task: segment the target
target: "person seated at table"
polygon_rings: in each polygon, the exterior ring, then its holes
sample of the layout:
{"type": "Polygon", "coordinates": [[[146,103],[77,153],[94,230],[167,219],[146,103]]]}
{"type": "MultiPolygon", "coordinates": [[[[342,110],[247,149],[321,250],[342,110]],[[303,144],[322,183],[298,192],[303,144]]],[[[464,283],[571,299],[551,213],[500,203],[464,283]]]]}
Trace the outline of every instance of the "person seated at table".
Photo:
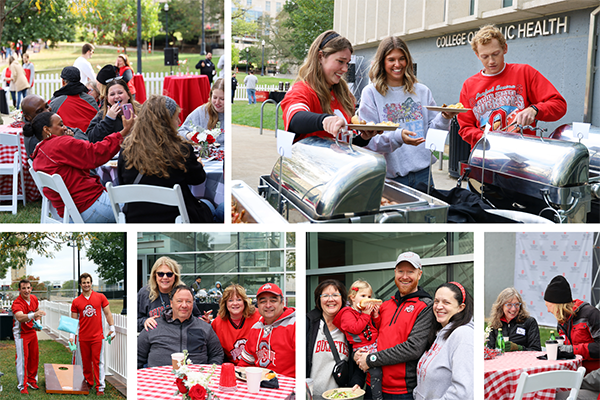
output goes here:
{"type": "MultiPolygon", "coordinates": [[[[36,147],[32,155],[34,171],[44,172],[50,175],[59,174],[62,178],[81,216],[86,223],[104,223],[115,222],[114,216],[108,195],[97,176],[90,176],[90,169],[96,168],[110,160],[119,150],[123,137],[128,135],[134,122],[134,117],[124,121],[124,129],[120,132],[116,132],[108,136],[101,142],[93,143],[73,138],[72,133],[63,124],[61,117],[57,114],[49,112],[41,112],[32,121],[25,124],[23,130],[27,136],[35,135],[40,142],[36,147]]],[[[59,194],[45,187],[44,194],[51,202],[60,217],[64,216],[64,204],[59,194]]]]}
{"type": "Polygon", "coordinates": [[[474,399],[474,369],[473,365],[474,341],[473,300],[462,284],[455,282],[449,282],[441,285],[436,289],[433,306],[433,312],[435,316],[429,339],[433,344],[421,357],[417,366],[417,385],[413,392],[414,400],[437,399],[474,399]]]}
{"type": "Polygon", "coordinates": [[[126,103],[132,103],[135,115],[138,115],[141,105],[133,100],[126,82],[117,78],[107,83],[105,89],[106,95],[102,107],[92,119],[86,132],[91,142],[101,141],[105,137],[112,133],[122,129],[122,122],[121,117],[123,114],[122,109],[122,105],[126,103]]]}
{"type": "MultiPolygon", "coordinates": [[[[31,122],[35,116],[43,112],[52,112],[52,110],[48,103],[40,96],[35,94],[30,94],[24,98],[21,104],[23,115],[23,119],[27,122],[31,122]]],[[[35,136],[27,136],[28,134],[32,134],[32,132],[23,132],[24,138],[24,144],[27,155],[31,158],[33,152],[39,141],[35,136]]],[[[67,126],[67,130],[73,131],[73,138],[89,141],[88,140],[87,134],[80,129],[67,126]]]]}
{"type": "Polygon", "coordinates": [[[219,77],[214,83],[211,89],[208,102],[197,108],[190,114],[189,114],[184,122],[178,130],[179,134],[188,140],[187,133],[201,132],[205,130],[211,130],[217,128],[217,124],[221,130],[222,134],[217,137],[217,143],[224,146],[224,136],[223,132],[224,128],[224,80],[219,77]]]}
{"type": "Polygon", "coordinates": [[[295,334],[296,316],[294,308],[286,307],[281,289],[273,283],[266,283],[260,287],[257,293],[257,307],[261,317],[251,328],[246,345],[237,366],[255,366],[269,369],[279,374],[295,378],[295,334]]]}
{"type": "Polygon", "coordinates": [[[487,347],[492,349],[496,348],[498,329],[501,328],[503,336],[509,340],[505,344],[505,351],[541,351],[539,331],[538,325],[536,319],[531,317],[521,296],[515,288],[510,287],[501,291],[493,305],[490,314],[490,320],[489,325],[491,328],[487,343],[487,347]]]}
{"type": "Polygon", "coordinates": [[[544,299],[548,311],[554,315],[558,322],[557,330],[559,334],[565,337],[564,344],[558,347],[561,352],[579,355],[583,356],[583,365],[586,369],[586,374],[600,368],[600,310],[579,299],[573,299],[570,284],[561,274],[552,279],[544,293],[544,299]]]}
{"type": "Polygon", "coordinates": [[[64,67],[61,73],[62,87],[54,93],[49,105],[53,111],[60,115],[66,125],[75,127],[80,129],[86,131],[90,122],[99,110],[96,102],[92,96],[88,94],[88,90],[86,86],[80,82],[80,72],[75,66],[64,67]]]}
{"type": "Polygon", "coordinates": [[[219,339],[225,353],[225,361],[233,363],[237,365],[245,348],[251,328],[259,320],[260,316],[246,294],[246,290],[240,284],[232,284],[226,288],[220,301],[218,314],[212,323],[212,327],[219,339]]]}
{"type": "MultiPolygon", "coordinates": [[[[156,320],[169,306],[169,296],[173,288],[183,284],[183,282],[180,277],[180,265],[174,260],[166,256],[163,256],[156,260],[151,270],[148,284],[138,291],[137,300],[138,307],[137,314],[137,331],[153,329],[156,327],[156,320]]],[[[202,315],[195,304],[191,314],[198,318],[202,315]]]]}
{"type": "MultiPolygon", "coordinates": [[[[172,188],[176,184],[180,184],[188,215],[192,223],[213,222],[213,215],[209,205],[196,199],[191,192],[189,185],[198,185],[205,181],[206,173],[194,154],[191,144],[178,135],[177,129],[180,109],[173,99],[159,95],[153,95],[144,103],[139,114],[139,122],[134,127],[131,134],[123,144],[119,157],[117,171],[119,184],[145,184],[172,188]]],[[[127,222],[154,222],[173,223],[179,213],[178,207],[143,202],[126,204],[123,209],[127,222]]]]}
{"type": "Polygon", "coordinates": [[[138,347],[137,364],[139,368],[171,365],[171,354],[188,350],[188,359],[194,364],[215,364],[219,365],[223,363],[224,355],[223,349],[216,334],[207,322],[192,315],[194,301],[191,289],[185,285],[178,285],[173,289],[170,302],[171,307],[165,310],[157,322],[155,329],[142,331],[138,337],[138,347]]]}
{"type": "Polygon", "coordinates": [[[135,100],[136,90],[133,78],[134,72],[130,65],[128,58],[126,54],[119,54],[116,61],[115,66],[118,71],[118,76],[121,76],[123,80],[127,83],[129,90],[131,94],[131,98],[135,100]]]}

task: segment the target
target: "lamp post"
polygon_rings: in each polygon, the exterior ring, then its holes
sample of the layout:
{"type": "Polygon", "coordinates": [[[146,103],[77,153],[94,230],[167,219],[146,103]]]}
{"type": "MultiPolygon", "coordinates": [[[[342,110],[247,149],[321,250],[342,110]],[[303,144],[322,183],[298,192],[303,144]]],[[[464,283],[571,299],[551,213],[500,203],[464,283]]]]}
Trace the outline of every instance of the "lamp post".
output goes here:
{"type": "Polygon", "coordinates": [[[247,47],[245,48],[246,56],[246,74],[248,74],[249,58],[249,48],[247,47]]]}
{"type": "Polygon", "coordinates": [[[142,74],[142,28],[141,5],[141,0],[137,0],[137,70],[138,74],[142,74]]]}
{"type": "Polygon", "coordinates": [[[206,1],[202,0],[202,36],[201,51],[200,55],[206,55],[205,38],[205,2],[206,1]]]}
{"type": "Polygon", "coordinates": [[[266,41],[262,40],[262,63],[261,72],[261,76],[264,76],[264,50],[265,42],[266,41]]]}
{"type": "Polygon", "coordinates": [[[166,38],[165,49],[168,48],[169,48],[169,42],[168,37],[169,39],[168,28],[168,14],[169,8],[168,3],[165,3],[164,8],[164,9],[166,16],[166,22],[165,26],[166,32],[166,38]]]}

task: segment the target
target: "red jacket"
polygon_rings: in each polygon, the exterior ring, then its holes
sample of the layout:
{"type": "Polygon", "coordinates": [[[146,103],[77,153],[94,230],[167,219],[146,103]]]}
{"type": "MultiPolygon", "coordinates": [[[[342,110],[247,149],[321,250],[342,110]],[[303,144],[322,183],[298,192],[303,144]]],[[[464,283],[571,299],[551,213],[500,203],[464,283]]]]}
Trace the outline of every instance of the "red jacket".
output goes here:
{"type": "MultiPolygon", "coordinates": [[[[29,304],[19,295],[12,304],[11,309],[13,315],[20,311],[26,315],[32,312],[37,311],[39,307],[39,303],[37,298],[34,294],[30,294],[30,299],[29,304]]],[[[26,322],[19,322],[14,316],[13,333],[15,338],[19,338],[25,335],[36,335],[36,332],[33,328],[33,320],[26,322]]]]}
{"type": "Polygon", "coordinates": [[[586,369],[586,374],[592,371],[600,368],[600,310],[576,298],[574,306],[575,313],[563,324],[558,324],[558,332],[565,337],[565,345],[572,345],[574,353],[583,356],[583,365],[586,369]]]}
{"type": "MultiPolygon", "coordinates": [[[[51,136],[39,143],[32,154],[34,170],[44,172],[52,175],[56,173],[61,176],[77,208],[80,213],[88,209],[100,196],[105,189],[102,185],[98,176],[91,177],[89,170],[97,167],[109,161],[119,150],[123,138],[119,132],[115,132],[99,142],[93,143],[67,136],[51,136]]],[[[64,215],[64,204],[58,193],[45,187],[44,194],[51,202],[61,217],[64,215]]]]}
{"type": "Polygon", "coordinates": [[[136,94],[136,89],[134,84],[134,80],[133,78],[134,72],[132,68],[128,66],[124,66],[119,69],[119,76],[124,76],[126,70],[131,70],[132,75],[132,79],[128,82],[127,83],[129,90],[132,95],[136,94]]]}
{"type": "Polygon", "coordinates": [[[295,378],[295,309],[284,307],[282,315],[270,325],[265,325],[262,315],[258,322],[253,325],[248,337],[246,345],[238,364],[240,366],[255,366],[269,369],[286,376],[295,378]]]}
{"type": "Polygon", "coordinates": [[[377,341],[378,335],[378,331],[373,322],[371,316],[355,310],[351,307],[342,307],[334,319],[333,324],[343,331],[348,341],[351,345],[354,351],[361,347],[367,346],[377,341]]]}
{"type": "Polygon", "coordinates": [[[249,318],[243,320],[241,325],[237,328],[233,325],[229,319],[223,320],[218,316],[213,320],[211,325],[218,337],[225,354],[225,361],[233,363],[237,365],[241,357],[247,343],[250,332],[255,323],[259,321],[260,315],[256,310],[249,318]]]}

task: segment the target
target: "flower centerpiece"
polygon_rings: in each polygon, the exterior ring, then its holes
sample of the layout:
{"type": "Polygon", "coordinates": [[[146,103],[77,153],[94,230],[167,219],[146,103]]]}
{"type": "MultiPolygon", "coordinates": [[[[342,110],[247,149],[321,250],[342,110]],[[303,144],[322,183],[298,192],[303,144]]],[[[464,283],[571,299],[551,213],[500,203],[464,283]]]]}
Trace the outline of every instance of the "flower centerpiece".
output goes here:
{"type": "Polygon", "coordinates": [[[176,378],[175,383],[178,389],[174,396],[183,395],[181,399],[198,400],[204,400],[211,399],[218,400],[218,398],[214,392],[208,388],[208,384],[215,371],[215,364],[207,372],[201,367],[199,371],[195,371],[190,368],[192,362],[188,358],[188,350],[183,350],[184,356],[183,361],[178,362],[179,368],[174,371],[176,378]]]}
{"type": "Polygon", "coordinates": [[[199,156],[203,158],[209,157],[213,148],[214,150],[216,139],[222,132],[220,128],[216,128],[211,130],[204,130],[194,129],[194,131],[188,133],[186,136],[188,139],[197,144],[197,148],[199,149],[199,156]]]}

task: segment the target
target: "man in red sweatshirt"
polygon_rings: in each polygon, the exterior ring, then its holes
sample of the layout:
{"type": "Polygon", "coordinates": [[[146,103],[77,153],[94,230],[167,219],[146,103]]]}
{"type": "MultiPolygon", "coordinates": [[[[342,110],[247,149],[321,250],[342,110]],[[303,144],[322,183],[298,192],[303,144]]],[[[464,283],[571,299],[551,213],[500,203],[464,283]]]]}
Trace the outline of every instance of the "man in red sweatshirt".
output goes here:
{"type": "MultiPolygon", "coordinates": [[[[486,124],[490,124],[492,130],[502,130],[514,123],[524,126],[528,125],[535,126],[536,121],[557,121],[565,115],[567,108],[566,101],[551,83],[539,72],[527,64],[507,64],[503,59],[508,50],[506,41],[500,30],[492,24],[481,28],[473,38],[471,45],[476,55],[483,65],[483,70],[464,81],[459,100],[470,111],[457,115],[460,128],[459,135],[473,147],[481,137],[486,124]]],[[[524,130],[524,134],[535,135],[534,131],[524,130]]]]}
{"type": "Polygon", "coordinates": [[[273,283],[266,283],[257,291],[257,309],[261,316],[258,322],[253,325],[238,366],[255,366],[265,368],[289,377],[295,377],[295,309],[286,307],[281,289],[273,283]]]}

